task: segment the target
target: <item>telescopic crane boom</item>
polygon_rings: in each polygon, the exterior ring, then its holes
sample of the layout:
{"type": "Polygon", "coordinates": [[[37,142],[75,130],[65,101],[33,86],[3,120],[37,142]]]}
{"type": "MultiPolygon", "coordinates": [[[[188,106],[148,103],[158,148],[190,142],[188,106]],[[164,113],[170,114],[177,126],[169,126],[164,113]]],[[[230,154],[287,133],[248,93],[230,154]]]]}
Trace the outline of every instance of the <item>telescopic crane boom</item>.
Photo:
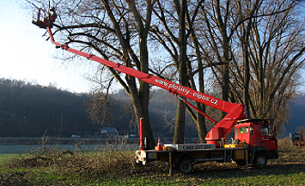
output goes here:
{"type": "Polygon", "coordinates": [[[238,121],[236,120],[245,119],[245,107],[243,104],[231,103],[227,102],[211,96],[181,85],[175,83],[150,74],[145,73],[123,65],[121,64],[106,60],[92,54],[90,54],[71,48],[66,44],[62,44],[55,41],[51,29],[56,18],[56,14],[54,9],[51,9],[47,16],[41,19],[42,11],[40,8],[36,19],[32,23],[42,28],[47,30],[49,37],[51,41],[56,47],[73,53],[84,57],[90,60],[95,61],[111,68],[115,70],[137,78],[142,81],[164,89],[175,95],[179,96],[184,102],[192,107],[205,116],[212,120],[215,125],[210,131],[205,138],[208,144],[214,144],[218,146],[220,140],[228,135],[233,127],[238,121]],[[185,98],[193,100],[227,113],[225,117],[218,122],[217,122],[195,107],[188,102],[187,102],[185,98]]]}

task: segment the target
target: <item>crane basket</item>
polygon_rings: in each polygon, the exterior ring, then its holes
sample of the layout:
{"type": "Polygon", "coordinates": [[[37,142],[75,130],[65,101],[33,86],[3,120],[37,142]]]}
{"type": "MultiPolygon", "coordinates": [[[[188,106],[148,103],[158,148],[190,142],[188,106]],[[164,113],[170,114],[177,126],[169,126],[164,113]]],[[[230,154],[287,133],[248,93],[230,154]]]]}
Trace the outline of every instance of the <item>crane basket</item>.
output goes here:
{"type": "Polygon", "coordinates": [[[55,12],[55,8],[53,6],[48,13],[44,10],[40,8],[39,8],[33,13],[33,17],[32,22],[34,24],[40,28],[42,28],[46,29],[48,27],[52,28],[53,24],[53,21],[54,23],[57,16],[55,12]]]}

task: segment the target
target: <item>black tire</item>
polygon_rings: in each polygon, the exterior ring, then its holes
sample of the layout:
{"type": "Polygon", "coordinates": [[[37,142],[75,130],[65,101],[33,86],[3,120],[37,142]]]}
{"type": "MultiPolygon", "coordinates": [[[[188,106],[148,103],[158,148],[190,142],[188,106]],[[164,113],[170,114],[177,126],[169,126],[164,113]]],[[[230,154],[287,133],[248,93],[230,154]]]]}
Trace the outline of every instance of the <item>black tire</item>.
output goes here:
{"type": "Polygon", "coordinates": [[[257,156],[256,156],[254,161],[255,167],[261,169],[267,166],[267,157],[263,154],[257,154],[257,156]]]}
{"type": "Polygon", "coordinates": [[[236,164],[240,166],[245,166],[246,164],[246,160],[235,160],[236,164]]]}
{"type": "Polygon", "coordinates": [[[191,160],[187,159],[183,159],[179,162],[178,167],[178,169],[181,173],[186,174],[190,174],[192,172],[193,168],[193,162],[192,164],[191,160]]]}

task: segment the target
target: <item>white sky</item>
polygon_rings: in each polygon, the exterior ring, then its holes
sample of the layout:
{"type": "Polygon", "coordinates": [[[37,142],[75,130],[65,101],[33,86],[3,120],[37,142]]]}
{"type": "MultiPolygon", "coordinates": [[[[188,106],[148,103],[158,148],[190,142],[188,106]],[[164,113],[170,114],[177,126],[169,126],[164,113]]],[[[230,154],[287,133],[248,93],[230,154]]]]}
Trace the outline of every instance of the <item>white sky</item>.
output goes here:
{"type": "MultiPolygon", "coordinates": [[[[28,15],[16,2],[18,0],[0,0],[0,78],[5,78],[21,80],[38,83],[38,84],[46,86],[51,83],[54,84],[59,88],[73,92],[90,92],[90,82],[83,77],[95,70],[93,66],[94,62],[84,59],[82,66],[79,61],[78,61],[73,64],[68,64],[54,58],[59,53],[61,53],[60,49],[55,49],[54,45],[49,41],[46,41],[46,37],[42,37],[45,31],[44,29],[40,29],[31,23],[31,19],[32,15],[28,15]]],[[[304,90],[304,85],[300,89],[304,90]]]]}
{"type": "Polygon", "coordinates": [[[32,82],[35,82],[41,85],[47,85],[50,83],[55,84],[59,88],[73,92],[86,92],[90,91],[90,82],[83,77],[91,70],[87,65],[89,60],[84,59],[84,65],[76,64],[78,65],[66,64],[62,60],[57,60],[53,57],[60,51],[55,49],[55,47],[50,41],[46,41],[46,37],[42,37],[45,31],[44,29],[40,29],[31,23],[31,15],[27,15],[14,0],[0,0],[0,78],[5,78],[21,80],[32,82]]]}

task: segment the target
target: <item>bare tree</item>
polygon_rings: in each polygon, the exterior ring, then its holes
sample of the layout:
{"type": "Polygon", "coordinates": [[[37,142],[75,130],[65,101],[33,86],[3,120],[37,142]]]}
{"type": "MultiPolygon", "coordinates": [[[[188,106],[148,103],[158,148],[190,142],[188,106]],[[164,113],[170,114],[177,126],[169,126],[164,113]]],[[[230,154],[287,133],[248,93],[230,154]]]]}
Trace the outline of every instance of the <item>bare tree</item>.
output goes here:
{"type": "MultiPolygon", "coordinates": [[[[298,16],[294,15],[295,9],[294,10],[295,2],[291,1],[280,1],[259,0],[255,1],[232,1],[220,4],[227,4],[226,8],[222,6],[221,10],[225,10],[229,7],[230,14],[220,14],[229,16],[224,18],[229,24],[225,30],[230,31],[227,39],[230,44],[230,88],[231,93],[230,100],[233,102],[237,101],[245,104],[248,109],[248,117],[259,118],[271,117],[272,118],[278,118],[275,123],[281,125],[287,116],[287,104],[292,98],[298,85],[297,74],[304,62],[304,28],[303,23],[298,21],[298,16]],[[277,108],[277,113],[272,110],[277,108]]],[[[224,51],[219,38],[223,38],[219,27],[220,23],[215,23],[213,16],[207,17],[206,21],[209,28],[208,32],[211,37],[207,39],[213,49],[215,56],[219,56],[219,51],[224,51]],[[216,41],[210,38],[216,38],[216,41]]],[[[206,13],[203,15],[213,15],[217,10],[216,6],[212,9],[205,9],[206,13]]],[[[217,65],[214,69],[222,75],[222,71],[217,65]]],[[[216,78],[219,79],[217,75],[219,73],[214,73],[216,78]]],[[[218,3],[210,3],[213,5],[218,3]]]]}
{"type": "MultiPolygon", "coordinates": [[[[275,123],[279,128],[288,117],[288,112],[287,103],[292,99],[295,94],[298,83],[298,78],[297,73],[304,63],[304,27],[302,22],[299,22],[296,15],[294,15],[295,9],[294,10],[295,3],[290,1],[264,1],[256,5],[256,9],[251,17],[252,23],[247,25],[249,31],[247,35],[247,46],[241,47],[244,63],[246,58],[248,62],[248,85],[239,81],[249,92],[242,97],[239,93],[238,100],[243,99],[249,101],[247,105],[251,114],[250,116],[256,118],[267,118],[265,117],[275,118],[275,123]]],[[[241,58],[235,54],[234,63],[234,71],[237,72],[241,70],[240,66],[241,58]]],[[[241,42],[245,41],[244,34],[244,27],[241,27],[237,33],[239,40],[236,42],[241,42]]],[[[235,78],[239,80],[243,78],[240,73],[234,73],[235,78]]],[[[247,17],[245,13],[241,13],[240,17],[247,17]]],[[[241,9],[245,10],[245,6],[241,9]]]]}
{"type": "Polygon", "coordinates": [[[202,16],[203,22],[201,31],[201,35],[200,39],[201,43],[201,50],[204,57],[205,55],[206,62],[210,64],[218,62],[219,66],[213,66],[212,70],[222,90],[222,98],[224,101],[228,101],[229,95],[229,64],[231,60],[231,46],[230,44],[234,30],[230,29],[230,19],[232,12],[231,2],[228,0],[210,0],[201,5],[201,10],[200,12],[202,16]]]}
{"type": "MultiPolygon", "coordinates": [[[[175,77],[178,77],[179,84],[190,87],[197,90],[195,75],[198,74],[199,89],[203,92],[204,90],[203,75],[203,61],[201,58],[198,45],[198,41],[195,33],[193,29],[193,25],[195,28],[195,23],[199,7],[199,5],[202,1],[197,5],[192,2],[181,0],[182,1],[176,0],[174,1],[157,1],[154,11],[155,16],[159,21],[152,29],[152,34],[155,41],[159,42],[168,53],[171,59],[172,63],[166,66],[159,74],[169,71],[168,69],[175,69],[173,74],[178,73],[173,79],[172,75],[167,78],[173,81],[176,81],[175,77]],[[197,61],[197,65],[192,64],[194,60],[197,61]],[[197,43],[194,46],[191,42],[197,43]],[[190,35],[192,35],[192,39],[190,40],[190,35]],[[188,46],[192,47],[187,50],[188,46]]],[[[197,123],[198,133],[201,142],[204,142],[204,138],[207,132],[203,117],[200,113],[195,114],[194,111],[184,104],[179,98],[176,118],[175,129],[174,143],[183,143],[184,139],[185,117],[185,109],[187,109],[196,123],[197,123]]],[[[202,104],[196,103],[197,108],[204,110],[204,106],[202,104]]]]}
{"type": "Polygon", "coordinates": [[[245,104],[248,109],[248,117],[261,118],[269,117],[274,118],[279,118],[274,122],[280,125],[287,117],[288,109],[286,105],[292,98],[298,85],[298,71],[302,67],[304,60],[304,28],[303,24],[294,13],[296,12],[296,2],[283,0],[273,1],[266,0],[246,1],[210,0],[201,5],[200,13],[202,16],[202,25],[200,30],[196,32],[200,44],[202,57],[208,63],[217,62],[223,66],[213,66],[211,69],[214,76],[222,90],[222,96],[224,100],[228,97],[231,102],[239,102],[245,104]],[[229,91],[225,90],[229,85],[229,91]]]}
{"type": "MultiPolygon", "coordinates": [[[[196,23],[201,21],[198,15],[198,12],[204,1],[202,0],[203,1],[199,1],[195,4],[189,3],[193,6],[188,6],[189,8],[186,14],[187,28],[189,32],[191,38],[191,42],[189,44],[189,48],[192,48],[194,52],[195,59],[194,59],[197,63],[197,65],[192,65],[192,64],[189,59],[188,62],[188,67],[189,71],[188,78],[190,86],[192,89],[196,90],[198,85],[198,90],[203,93],[205,92],[204,73],[204,68],[208,68],[203,59],[200,48],[200,44],[198,38],[198,34],[197,36],[196,32],[199,28],[200,30],[200,26],[197,29],[196,25],[201,25],[196,23]],[[197,81],[194,79],[195,75],[197,75],[197,81]],[[196,87],[196,82],[198,82],[198,84],[196,87]],[[192,67],[194,66],[195,68],[192,67]]],[[[207,129],[205,119],[203,115],[201,113],[197,112],[196,117],[192,110],[188,109],[188,110],[196,124],[197,124],[198,136],[201,143],[205,143],[205,137],[207,133],[207,129]]],[[[196,107],[200,110],[205,113],[206,111],[206,107],[205,105],[198,102],[195,102],[196,107]]]]}
{"type": "MultiPolygon", "coordinates": [[[[58,14],[57,20],[54,24],[54,32],[57,36],[60,32],[62,41],[68,44],[90,53],[98,55],[104,58],[115,62],[122,63],[126,66],[148,73],[148,53],[147,46],[148,32],[150,27],[152,7],[154,2],[150,0],[138,2],[134,0],[119,1],[105,0],[80,0],[78,1],[59,1],[55,4],[58,14]]],[[[107,92],[111,86],[114,79],[121,85],[131,98],[137,122],[144,117],[144,128],[145,134],[151,139],[153,139],[153,136],[150,125],[148,112],[149,100],[149,85],[138,80],[131,76],[125,75],[115,71],[111,68],[100,67],[100,76],[108,79],[101,87],[105,88],[107,92]]],[[[39,6],[46,6],[42,0],[34,2],[39,6]]],[[[150,140],[151,141],[150,148],[154,147],[154,140],[150,140]]]]}
{"type": "MultiPolygon", "coordinates": [[[[185,0],[175,0],[174,2],[178,16],[179,28],[179,60],[177,64],[178,69],[179,73],[179,84],[185,86],[187,85],[187,53],[186,30],[186,26],[185,17],[187,9],[187,1],[185,0]]],[[[181,100],[179,98],[178,103],[176,118],[175,129],[174,134],[174,138],[173,142],[176,144],[183,144],[184,142],[185,120],[185,103],[181,100]]]]}

